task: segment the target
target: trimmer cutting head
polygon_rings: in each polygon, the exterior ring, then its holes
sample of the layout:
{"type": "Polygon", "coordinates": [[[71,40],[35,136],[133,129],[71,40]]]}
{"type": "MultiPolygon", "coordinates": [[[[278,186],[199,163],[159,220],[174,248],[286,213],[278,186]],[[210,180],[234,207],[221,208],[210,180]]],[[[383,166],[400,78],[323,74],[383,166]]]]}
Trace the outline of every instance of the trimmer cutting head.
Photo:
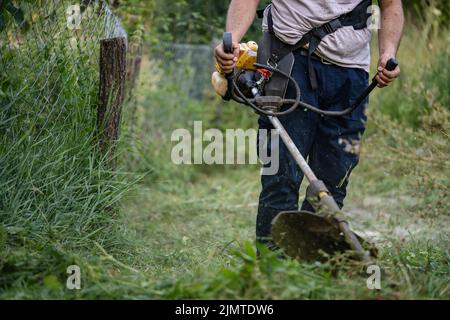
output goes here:
{"type": "MultiPolygon", "coordinates": [[[[327,217],[307,211],[291,211],[287,212],[281,212],[272,220],[272,237],[277,246],[281,248],[285,254],[295,259],[311,262],[314,261],[323,261],[327,260],[327,256],[332,256],[338,253],[342,253],[351,249],[338,225],[338,220],[333,217],[327,217]]],[[[376,256],[376,249],[361,238],[355,234],[358,239],[365,248],[370,251],[372,256],[376,256]]]]}

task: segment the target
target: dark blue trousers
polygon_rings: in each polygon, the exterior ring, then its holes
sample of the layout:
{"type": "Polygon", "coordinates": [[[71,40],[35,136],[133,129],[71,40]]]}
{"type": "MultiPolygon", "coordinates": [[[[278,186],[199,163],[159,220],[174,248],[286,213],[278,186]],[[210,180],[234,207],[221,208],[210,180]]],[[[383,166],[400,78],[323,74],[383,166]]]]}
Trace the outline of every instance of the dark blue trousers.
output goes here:
{"type": "MultiPolygon", "coordinates": [[[[290,114],[280,117],[281,122],[303,156],[308,158],[308,162],[316,176],[325,183],[338,205],[342,208],[350,173],[358,162],[357,148],[365,127],[366,117],[364,112],[367,105],[365,100],[352,114],[341,117],[325,117],[310,111],[299,108],[290,114]]],[[[313,60],[319,86],[317,90],[311,90],[307,69],[307,58],[296,52],[292,75],[300,85],[302,101],[325,110],[343,110],[349,106],[368,84],[368,74],[365,70],[353,68],[346,68],[329,64],[325,64],[318,60],[313,60]]],[[[257,241],[272,244],[264,240],[270,236],[272,219],[281,211],[292,210],[298,210],[299,190],[303,175],[298,166],[280,139],[279,146],[279,169],[276,175],[261,175],[262,190],[260,194],[256,230],[257,241]]],[[[274,129],[266,116],[260,116],[259,123],[259,129],[274,129]]],[[[310,204],[304,199],[301,209],[313,211],[310,204]]],[[[290,85],[287,91],[287,97],[293,98],[295,92],[290,85]]],[[[270,154],[270,138],[266,144],[270,154]]]]}

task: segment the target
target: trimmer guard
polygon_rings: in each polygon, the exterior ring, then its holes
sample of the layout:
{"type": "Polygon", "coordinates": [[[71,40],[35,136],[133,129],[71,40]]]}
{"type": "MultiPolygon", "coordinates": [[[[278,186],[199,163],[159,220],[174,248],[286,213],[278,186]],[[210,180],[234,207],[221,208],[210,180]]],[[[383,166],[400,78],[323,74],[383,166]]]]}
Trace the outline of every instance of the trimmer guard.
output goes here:
{"type": "MultiPolygon", "coordinates": [[[[285,254],[295,259],[311,262],[314,261],[326,261],[328,256],[332,256],[336,254],[351,250],[339,228],[337,219],[329,216],[326,218],[318,214],[306,211],[289,211],[287,212],[281,212],[272,220],[272,237],[277,246],[281,248],[285,254]]],[[[372,256],[376,256],[376,248],[355,234],[358,239],[366,250],[369,250],[372,256]]]]}

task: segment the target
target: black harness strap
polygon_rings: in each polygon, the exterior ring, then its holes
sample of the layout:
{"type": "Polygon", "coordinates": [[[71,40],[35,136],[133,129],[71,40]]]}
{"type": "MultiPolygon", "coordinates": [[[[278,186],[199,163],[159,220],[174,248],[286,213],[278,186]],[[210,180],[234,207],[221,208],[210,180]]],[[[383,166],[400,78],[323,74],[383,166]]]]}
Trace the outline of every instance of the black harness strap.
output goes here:
{"type": "Polygon", "coordinates": [[[263,19],[264,15],[265,8],[261,9],[258,9],[256,12],[256,14],[259,19],[263,19]]]}
{"type": "Polygon", "coordinates": [[[268,29],[270,33],[275,34],[273,26],[274,25],[273,23],[272,10],[271,12],[272,7],[270,4],[267,17],[267,21],[268,29]]]}
{"type": "Polygon", "coordinates": [[[276,66],[279,61],[287,55],[292,52],[303,47],[308,44],[308,69],[311,86],[313,90],[316,90],[318,86],[316,73],[311,60],[313,54],[319,46],[322,39],[326,36],[335,32],[339,29],[345,26],[352,26],[356,30],[367,28],[367,22],[371,15],[368,11],[369,6],[372,4],[372,0],[362,0],[352,11],[311,30],[304,35],[297,43],[293,45],[287,44],[279,40],[275,35],[273,24],[272,12],[271,11],[272,7],[269,5],[267,20],[268,29],[272,36],[272,40],[271,56],[268,62],[269,65],[276,66]]]}

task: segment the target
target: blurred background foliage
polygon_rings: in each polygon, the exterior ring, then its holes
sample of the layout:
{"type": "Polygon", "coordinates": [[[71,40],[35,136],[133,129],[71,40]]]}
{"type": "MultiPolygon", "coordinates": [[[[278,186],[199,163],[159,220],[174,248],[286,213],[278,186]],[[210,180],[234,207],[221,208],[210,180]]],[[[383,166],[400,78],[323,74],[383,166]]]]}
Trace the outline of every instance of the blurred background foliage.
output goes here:
{"type": "MultiPolygon", "coordinates": [[[[133,7],[136,14],[140,12],[146,24],[151,27],[148,33],[159,35],[154,39],[183,43],[206,44],[210,42],[212,37],[220,37],[224,28],[229,0],[173,0],[169,2],[162,0],[137,1],[135,0],[122,0],[123,7],[133,7]],[[149,8],[153,9],[151,14],[149,14],[149,8]]],[[[417,23],[421,23],[423,16],[427,13],[430,6],[434,8],[433,13],[438,24],[444,25],[448,25],[450,18],[450,1],[446,0],[409,0],[403,2],[405,8],[408,14],[416,19],[417,23]]],[[[260,21],[256,20],[246,37],[247,39],[259,39],[259,29],[260,21]]],[[[262,8],[271,1],[267,0],[261,0],[260,4],[260,8],[262,8]]]]}
{"type": "MultiPolygon", "coordinates": [[[[111,0],[106,2],[120,15],[128,30],[132,32],[145,29],[145,37],[153,42],[165,41],[181,43],[202,44],[209,44],[213,37],[219,37],[223,31],[225,23],[229,0],[173,0],[169,2],[162,0],[111,0]]],[[[423,17],[428,14],[429,8],[433,8],[434,21],[438,25],[448,26],[450,19],[450,0],[409,0],[402,2],[408,15],[418,24],[423,23],[423,17]]],[[[23,9],[27,4],[31,4],[37,8],[45,3],[45,0],[24,0],[20,1],[8,0],[1,0],[0,5],[0,30],[13,22],[22,25],[25,29],[35,17],[35,13],[28,6],[27,11],[23,9]]],[[[258,39],[260,21],[256,20],[246,37],[252,39],[258,39]]],[[[96,0],[80,0],[82,9],[96,0]]],[[[260,9],[268,4],[271,0],[260,0],[260,9]]]]}

